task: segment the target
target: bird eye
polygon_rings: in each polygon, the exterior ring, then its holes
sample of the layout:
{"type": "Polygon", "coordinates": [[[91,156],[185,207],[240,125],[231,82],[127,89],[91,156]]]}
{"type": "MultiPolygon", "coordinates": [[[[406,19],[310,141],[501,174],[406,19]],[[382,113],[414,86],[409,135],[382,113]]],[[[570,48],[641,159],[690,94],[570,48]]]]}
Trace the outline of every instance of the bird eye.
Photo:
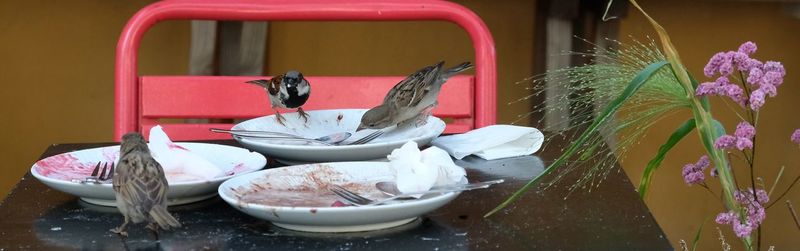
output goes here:
{"type": "Polygon", "coordinates": [[[373,123],[368,125],[370,126],[368,127],[373,127],[376,125],[373,123]]]}

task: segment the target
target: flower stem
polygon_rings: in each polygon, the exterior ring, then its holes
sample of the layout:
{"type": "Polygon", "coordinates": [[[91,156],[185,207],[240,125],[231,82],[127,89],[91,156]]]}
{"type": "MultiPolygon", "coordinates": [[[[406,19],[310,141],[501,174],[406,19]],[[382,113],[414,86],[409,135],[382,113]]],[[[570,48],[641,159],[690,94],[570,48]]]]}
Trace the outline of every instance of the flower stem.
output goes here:
{"type": "MultiPolygon", "coordinates": [[[[750,150],[749,158],[747,158],[747,153],[743,151],[748,161],[750,169],[750,177],[753,196],[757,199],[756,187],[754,169],[755,160],[756,152],[756,143],[757,135],[753,135],[752,143],[752,147],[750,150]]],[[[750,120],[748,121],[758,132],[757,128],[758,112],[750,109],[745,108],[748,112],[750,120]]],[[[748,101],[751,93],[748,87],[746,80],[742,71],[738,71],[741,83],[744,88],[748,101]]],[[[756,244],[756,249],[760,251],[761,243],[761,225],[759,225],[757,233],[756,244]]]]}
{"type": "Polygon", "coordinates": [[[782,198],[790,191],[792,187],[798,183],[799,180],[800,182],[800,176],[797,176],[786,190],[777,198],[770,204],[765,207],[765,209],[769,209],[772,206],[778,201],[782,198]]]}
{"type": "Polygon", "coordinates": [[[794,208],[793,207],[792,203],[788,200],[786,200],[786,202],[787,206],[790,211],[791,214],[798,229],[800,229],[800,221],[798,221],[798,217],[796,212],[794,208]]]}

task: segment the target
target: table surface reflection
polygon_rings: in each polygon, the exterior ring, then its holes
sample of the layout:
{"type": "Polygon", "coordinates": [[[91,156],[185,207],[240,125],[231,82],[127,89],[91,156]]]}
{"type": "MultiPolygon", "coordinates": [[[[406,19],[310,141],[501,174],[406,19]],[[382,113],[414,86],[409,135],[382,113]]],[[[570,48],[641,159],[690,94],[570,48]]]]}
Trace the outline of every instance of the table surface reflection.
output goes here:
{"type": "MultiPolygon", "coordinates": [[[[217,197],[197,203],[169,208],[181,221],[183,227],[170,232],[163,232],[158,242],[140,224],[130,228],[130,237],[125,241],[107,231],[121,223],[122,217],[115,208],[97,206],[86,203],[73,196],[49,188],[27,173],[0,205],[0,249],[93,250],[126,250],[149,249],[188,250],[241,250],[258,249],[293,250],[297,249],[316,250],[475,250],[497,249],[502,250],[673,250],[665,236],[623,172],[612,172],[600,187],[590,192],[576,192],[564,201],[565,190],[560,185],[542,192],[529,192],[517,203],[488,219],[482,216],[543,170],[545,164],[554,159],[558,153],[545,151],[535,155],[489,161],[470,157],[455,162],[467,169],[469,179],[475,181],[503,178],[507,181],[492,188],[462,193],[455,201],[409,224],[394,228],[377,231],[339,234],[308,233],[285,230],[235,210],[217,197]]],[[[40,158],[65,152],[108,145],[112,143],[92,144],[60,144],[50,146],[40,158]]],[[[216,143],[236,145],[235,141],[210,141],[216,143]]]]}

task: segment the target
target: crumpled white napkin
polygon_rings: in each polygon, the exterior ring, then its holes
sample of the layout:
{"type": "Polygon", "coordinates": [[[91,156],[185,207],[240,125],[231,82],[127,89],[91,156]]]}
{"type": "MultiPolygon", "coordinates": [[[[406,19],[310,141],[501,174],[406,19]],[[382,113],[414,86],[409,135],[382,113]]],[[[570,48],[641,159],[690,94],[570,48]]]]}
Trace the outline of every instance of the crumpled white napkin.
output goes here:
{"type": "MultiPolygon", "coordinates": [[[[445,151],[436,147],[431,147],[423,151],[419,150],[417,143],[413,141],[409,141],[400,148],[393,150],[391,154],[387,157],[390,162],[390,166],[396,171],[396,181],[397,187],[400,192],[406,193],[426,191],[435,186],[454,184],[466,178],[466,171],[461,167],[456,165],[445,151]]],[[[415,197],[419,198],[421,195],[415,197]]]]}
{"type": "Polygon", "coordinates": [[[164,170],[168,182],[176,182],[198,180],[209,180],[222,175],[222,171],[212,163],[201,156],[185,148],[173,143],[159,124],[150,130],[149,141],[149,148],[155,160],[159,162],[164,170]]]}
{"type": "Polygon", "coordinates": [[[445,150],[451,155],[457,159],[461,159],[472,154],[487,160],[528,155],[533,153],[539,150],[544,140],[544,136],[537,128],[509,125],[493,125],[466,132],[468,133],[439,137],[433,140],[432,144],[445,150]]]}

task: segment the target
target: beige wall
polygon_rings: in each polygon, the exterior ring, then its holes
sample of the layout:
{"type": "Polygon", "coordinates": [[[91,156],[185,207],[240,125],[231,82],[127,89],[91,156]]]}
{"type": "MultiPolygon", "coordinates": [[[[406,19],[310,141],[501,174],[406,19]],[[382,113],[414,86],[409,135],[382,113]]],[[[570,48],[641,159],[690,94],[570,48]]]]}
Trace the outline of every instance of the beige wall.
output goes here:
{"type": "MultiPolygon", "coordinates": [[[[762,177],[771,185],[780,167],[785,164],[786,169],[776,191],[783,191],[789,184],[790,180],[800,174],[799,148],[789,142],[789,135],[800,126],[800,117],[794,115],[800,103],[800,25],[800,20],[783,13],[780,3],[750,3],[731,1],[684,1],[646,1],[641,5],[668,30],[685,64],[699,81],[710,81],[702,73],[702,69],[712,54],[724,50],[734,50],[742,43],[749,40],[757,43],[759,48],[754,57],[763,60],[775,60],[783,62],[788,74],[776,98],[770,99],[762,110],[757,140],[758,144],[756,175],[762,177]]],[[[656,174],[646,203],[675,247],[681,238],[690,243],[703,219],[710,217],[702,236],[700,250],[719,250],[719,243],[714,216],[722,209],[718,199],[696,186],[688,187],[682,182],[681,169],[684,164],[695,161],[703,151],[696,135],[690,135],[666,159],[656,174]]],[[[623,165],[625,170],[637,185],[643,169],[658,147],[690,114],[682,114],[665,120],[652,128],[646,140],[632,151],[623,165]]],[[[800,232],[791,222],[787,207],[781,201],[767,211],[765,238],[763,243],[776,246],[776,250],[788,250],[797,249],[797,238],[800,232]]],[[[640,14],[631,10],[627,19],[623,22],[620,34],[631,34],[640,38],[647,34],[654,38],[651,27],[640,14]]],[[[723,102],[712,102],[713,109],[729,131],[733,131],[738,120],[728,112],[723,102]]],[[[784,199],[791,199],[796,207],[800,208],[800,193],[797,188],[784,199]]],[[[734,161],[736,173],[740,177],[749,177],[741,161],[734,161]]],[[[723,230],[729,242],[739,244],[729,227],[723,225],[723,230]]],[[[719,194],[719,185],[711,181],[713,190],[719,194]]]]}
{"type": "MultiPolygon", "coordinates": [[[[5,123],[0,133],[0,157],[3,161],[0,189],[3,197],[47,147],[53,143],[110,141],[112,137],[114,88],[113,76],[116,41],[124,24],[134,12],[152,1],[85,1],[0,1],[0,82],[4,88],[0,95],[0,115],[5,123]]],[[[159,25],[144,38],[144,48],[141,52],[143,72],[158,73],[177,73],[186,71],[186,64],[188,36],[188,23],[174,22],[159,25]]]]}

